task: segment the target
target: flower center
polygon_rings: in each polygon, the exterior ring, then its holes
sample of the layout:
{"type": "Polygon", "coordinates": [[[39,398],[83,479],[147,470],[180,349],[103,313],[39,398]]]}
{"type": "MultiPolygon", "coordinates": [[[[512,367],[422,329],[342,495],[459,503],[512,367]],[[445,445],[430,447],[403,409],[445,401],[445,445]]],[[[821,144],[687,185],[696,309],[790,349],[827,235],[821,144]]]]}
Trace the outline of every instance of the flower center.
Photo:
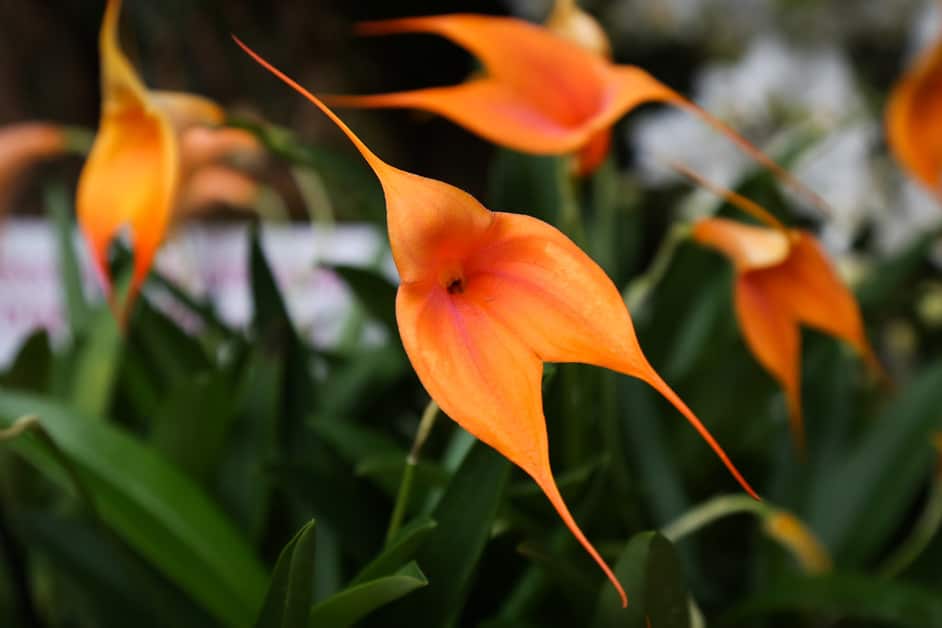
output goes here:
{"type": "Polygon", "coordinates": [[[455,277],[448,281],[446,285],[446,289],[449,294],[460,294],[464,292],[464,278],[460,277],[455,277]]]}

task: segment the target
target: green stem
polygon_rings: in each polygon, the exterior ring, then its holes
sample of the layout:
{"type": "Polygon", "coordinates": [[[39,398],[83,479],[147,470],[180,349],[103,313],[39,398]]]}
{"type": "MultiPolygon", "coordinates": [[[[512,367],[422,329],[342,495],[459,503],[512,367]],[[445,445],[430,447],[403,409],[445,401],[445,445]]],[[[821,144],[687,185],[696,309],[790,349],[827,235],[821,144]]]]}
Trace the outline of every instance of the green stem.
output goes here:
{"type": "Polygon", "coordinates": [[[677,223],[669,231],[667,235],[662,241],[649,268],[644,273],[629,284],[623,293],[623,297],[629,310],[634,314],[643,307],[651,291],[666,275],[678,245],[690,235],[691,227],[688,223],[677,223]]]}
{"type": "Polygon", "coordinates": [[[438,414],[439,408],[434,400],[430,400],[422,415],[411,450],[407,456],[403,473],[386,536],[387,547],[395,537],[401,527],[410,499],[415,472],[420,452],[434,424],[438,414]]]}
{"type": "Polygon", "coordinates": [[[586,239],[585,230],[582,221],[582,214],[574,178],[570,170],[570,159],[566,157],[556,159],[557,170],[556,174],[557,192],[559,200],[558,219],[560,229],[570,237],[581,248],[585,249],[586,239]]]}
{"type": "Polygon", "coordinates": [[[886,560],[879,573],[886,578],[893,578],[901,573],[914,562],[930,543],[942,526],[942,467],[936,470],[925,508],[915,526],[912,533],[894,553],[886,560]]]}
{"type": "Polygon", "coordinates": [[[701,504],[686,512],[662,529],[662,534],[670,540],[675,542],[717,520],[734,514],[745,513],[752,513],[763,517],[773,510],[764,503],[755,500],[751,497],[737,494],[718,496],[701,504]]]}

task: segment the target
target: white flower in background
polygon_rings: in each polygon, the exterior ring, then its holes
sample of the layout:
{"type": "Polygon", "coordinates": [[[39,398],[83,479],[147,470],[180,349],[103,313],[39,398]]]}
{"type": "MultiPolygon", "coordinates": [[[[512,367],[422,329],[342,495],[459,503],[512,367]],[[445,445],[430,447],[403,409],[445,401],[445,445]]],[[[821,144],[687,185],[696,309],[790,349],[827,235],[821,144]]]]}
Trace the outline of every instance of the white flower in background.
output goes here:
{"type": "MultiPolygon", "coordinates": [[[[828,217],[824,230],[828,245],[839,251],[847,248],[875,208],[869,157],[878,129],[870,118],[859,120],[864,105],[845,55],[837,48],[797,49],[786,45],[774,36],[757,37],[738,63],[706,65],[697,78],[693,95],[695,101],[763,147],[782,132],[800,127],[811,128],[823,136],[793,167],[800,178],[834,206],[834,214],[828,217]]],[[[639,118],[632,135],[643,179],[654,185],[678,180],[665,165],[677,161],[726,188],[732,186],[756,164],[737,150],[728,140],[685,112],[677,110],[663,110],[639,118]]]]}
{"type": "Polygon", "coordinates": [[[902,183],[897,202],[889,205],[879,214],[875,230],[875,238],[878,251],[885,254],[891,254],[899,252],[928,230],[942,226],[942,212],[937,201],[920,184],[907,180],[902,183]]]}

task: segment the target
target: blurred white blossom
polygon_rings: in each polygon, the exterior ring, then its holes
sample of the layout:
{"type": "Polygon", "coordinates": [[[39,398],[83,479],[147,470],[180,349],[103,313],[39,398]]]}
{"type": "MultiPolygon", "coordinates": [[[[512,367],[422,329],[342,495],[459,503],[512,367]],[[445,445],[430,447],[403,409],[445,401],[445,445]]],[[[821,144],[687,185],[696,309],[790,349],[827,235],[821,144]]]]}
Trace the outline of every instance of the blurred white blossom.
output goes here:
{"type": "MultiPolygon", "coordinates": [[[[834,213],[826,219],[825,232],[827,244],[837,250],[846,249],[875,210],[870,155],[878,133],[875,121],[862,116],[863,100],[857,88],[849,62],[840,50],[829,46],[803,50],[785,44],[775,36],[763,36],[756,39],[737,63],[707,65],[697,77],[692,98],[700,105],[721,118],[761,147],[777,136],[781,130],[800,126],[813,128],[823,139],[805,152],[794,168],[799,178],[834,205],[834,213]]],[[[643,179],[655,185],[677,180],[665,164],[679,161],[714,182],[730,188],[755,164],[725,138],[692,115],[670,108],[641,117],[632,135],[643,179]]]]}

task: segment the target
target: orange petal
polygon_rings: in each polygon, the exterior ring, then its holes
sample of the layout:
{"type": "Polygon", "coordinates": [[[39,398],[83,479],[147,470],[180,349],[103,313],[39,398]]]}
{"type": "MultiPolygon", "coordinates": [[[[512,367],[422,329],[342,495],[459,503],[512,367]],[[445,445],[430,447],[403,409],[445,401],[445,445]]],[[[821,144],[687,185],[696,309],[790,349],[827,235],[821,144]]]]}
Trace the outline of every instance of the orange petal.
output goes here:
{"type": "Polygon", "coordinates": [[[481,244],[464,266],[463,285],[465,292],[496,320],[509,328],[545,362],[580,362],[608,368],[646,381],[660,392],[682,413],[713,449],[746,491],[755,496],[754,492],[703,425],[651,367],[638,344],[631,319],[620,293],[602,269],[574,243],[554,227],[529,216],[497,212],[486,242],[481,244]]]}
{"type": "Polygon", "coordinates": [[[800,395],[800,339],[798,323],[785,308],[764,290],[762,276],[771,271],[761,271],[757,273],[748,272],[741,275],[736,280],[734,296],[737,317],[746,342],[754,356],[785,390],[793,437],[797,446],[803,449],[804,441],[800,395]]]}
{"type": "Polygon", "coordinates": [[[474,246],[476,239],[483,236],[492,221],[492,214],[467,193],[441,182],[409,173],[390,166],[378,157],[318,98],[250,49],[235,37],[237,44],[256,61],[319,108],[352,142],[377,175],[383,187],[387,206],[387,222],[392,254],[403,283],[442,279],[439,274],[448,274],[457,260],[465,257],[474,246]]]}
{"type": "Polygon", "coordinates": [[[264,154],[262,146],[253,134],[243,129],[227,127],[223,128],[210,128],[203,126],[196,126],[183,132],[179,139],[183,172],[192,172],[197,169],[223,160],[248,158],[254,162],[264,154]]]}
{"type": "Polygon", "coordinates": [[[942,197],[942,39],[926,52],[895,86],[890,96],[886,112],[887,139],[897,159],[911,174],[937,196],[942,197]]]}
{"type": "Polygon", "coordinates": [[[587,132],[583,129],[567,126],[532,105],[510,86],[491,78],[483,78],[453,86],[365,96],[326,96],[326,100],[336,106],[362,108],[412,108],[440,115],[491,142],[523,152],[538,154],[562,154],[574,151],[586,141],[587,132]]]}
{"type": "Polygon", "coordinates": [[[846,341],[856,348],[873,367],[878,366],[867,338],[859,308],[854,296],[838,275],[819,244],[812,235],[805,232],[795,231],[791,251],[788,257],[780,266],[764,271],[763,278],[764,286],[780,305],[789,308],[800,321],[846,341]]]}
{"type": "Polygon", "coordinates": [[[208,166],[198,170],[187,179],[182,190],[176,211],[177,215],[192,216],[214,206],[223,205],[239,208],[250,208],[255,204],[259,193],[259,185],[253,178],[226,166],[208,166]]]}
{"type": "Polygon", "coordinates": [[[495,449],[530,475],[544,491],[573,534],[596,561],[617,589],[625,605],[627,600],[623,589],[610,569],[578,527],[560,495],[550,468],[546,428],[542,408],[541,383],[542,363],[538,356],[504,323],[492,317],[473,294],[451,294],[436,283],[402,284],[396,302],[397,319],[404,347],[417,374],[428,392],[446,414],[475,436],[495,449]]]}
{"type": "Polygon", "coordinates": [[[4,213],[20,178],[26,170],[40,161],[64,154],[67,149],[66,135],[61,125],[39,122],[24,122],[10,125],[0,129],[0,216],[4,213]]]}
{"type": "Polygon", "coordinates": [[[100,36],[103,100],[100,128],[79,180],[77,194],[78,219],[92,250],[94,261],[110,292],[107,258],[108,245],[118,230],[127,223],[131,226],[134,252],[134,269],[129,293],[124,307],[126,312],[144,280],[167,226],[178,179],[179,168],[176,138],[173,129],[160,110],[153,106],[144,87],[118,46],[117,27],[121,0],[108,0],[100,36]]]}
{"type": "Polygon", "coordinates": [[[545,29],[519,19],[467,14],[455,14],[362,23],[359,27],[359,33],[370,35],[413,32],[433,33],[449,39],[475,55],[484,65],[488,76],[511,88],[533,108],[564,125],[576,126],[596,112],[606,86],[603,80],[606,64],[603,59],[573,43],[554,35],[545,29]]]}
{"type": "Polygon", "coordinates": [[[778,265],[783,262],[789,254],[790,245],[788,237],[780,230],[750,225],[722,218],[710,218],[700,220],[693,227],[693,238],[700,243],[718,250],[731,260],[739,272],[778,265]]]}
{"type": "Polygon", "coordinates": [[[167,118],[179,132],[197,125],[214,126],[222,124],[225,119],[225,112],[218,104],[207,98],[194,94],[183,92],[155,90],[149,92],[150,101],[162,111],[167,118]]]}

